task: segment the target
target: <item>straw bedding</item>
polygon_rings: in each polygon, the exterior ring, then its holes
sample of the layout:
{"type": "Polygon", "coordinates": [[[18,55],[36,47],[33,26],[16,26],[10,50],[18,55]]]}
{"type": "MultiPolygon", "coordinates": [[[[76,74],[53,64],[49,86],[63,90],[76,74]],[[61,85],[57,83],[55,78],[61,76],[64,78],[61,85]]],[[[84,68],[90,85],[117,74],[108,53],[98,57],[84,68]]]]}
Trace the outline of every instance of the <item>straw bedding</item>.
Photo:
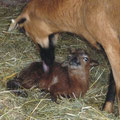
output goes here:
{"type": "Polygon", "coordinates": [[[49,97],[49,94],[45,94],[38,89],[32,89],[28,90],[28,97],[24,98],[16,96],[11,92],[6,89],[6,82],[14,77],[19,71],[30,63],[34,61],[40,61],[40,55],[31,39],[27,37],[23,34],[16,30],[11,33],[8,33],[7,30],[11,21],[11,19],[16,17],[20,12],[22,7],[6,7],[0,6],[0,120],[47,120],[45,119],[52,120],[115,120],[120,119],[115,116],[117,113],[117,106],[115,102],[115,114],[108,114],[101,110],[103,102],[104,104],[105,96],[107,91],[110,68],[108,61],[106,57],[103,52],[98,51],[93,48],[86,42],[82,40],[77,36],[72,34],[64,33],[61,34],[56,47],[56,61],[63,62],[68,54],[68,47],[80,48],[85,49],[89,54],[91,58],[98,60],[99,66],[91,69],[90,74],[90,88],[86,95],[82,98],[76,99],[72,101],[64,98],[61,100],[59,100],[59,104],[52,102],[49,97]]]}

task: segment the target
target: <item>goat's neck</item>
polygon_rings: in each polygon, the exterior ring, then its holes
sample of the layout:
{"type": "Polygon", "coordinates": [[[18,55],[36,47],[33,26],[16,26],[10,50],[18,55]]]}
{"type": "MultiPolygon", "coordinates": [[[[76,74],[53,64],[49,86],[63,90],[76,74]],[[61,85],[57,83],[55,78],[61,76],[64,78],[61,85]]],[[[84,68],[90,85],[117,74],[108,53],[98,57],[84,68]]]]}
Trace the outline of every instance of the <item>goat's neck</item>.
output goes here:
{"type": "Polygon", "coordinates": [[[87,82],[89,75],[89,70],[87,69],[81,68],[83,69],[74,69],[76,70],[72,69],[67,70],[69,71],[69,75],[71,80],[74,81],[74,80],[78,82],[85,81],[87,82]]]}

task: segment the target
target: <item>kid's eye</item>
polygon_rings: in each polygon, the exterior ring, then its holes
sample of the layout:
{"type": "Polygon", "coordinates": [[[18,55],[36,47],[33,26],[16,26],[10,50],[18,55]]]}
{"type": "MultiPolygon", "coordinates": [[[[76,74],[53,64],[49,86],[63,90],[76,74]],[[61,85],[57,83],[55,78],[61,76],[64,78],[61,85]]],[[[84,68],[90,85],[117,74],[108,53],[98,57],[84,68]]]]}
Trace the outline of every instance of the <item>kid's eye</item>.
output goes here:
{"type": "Polygon", "coordinates": [[[83,59],[86,63],[88,61],[88,57],[84,57],[83,59]]]}

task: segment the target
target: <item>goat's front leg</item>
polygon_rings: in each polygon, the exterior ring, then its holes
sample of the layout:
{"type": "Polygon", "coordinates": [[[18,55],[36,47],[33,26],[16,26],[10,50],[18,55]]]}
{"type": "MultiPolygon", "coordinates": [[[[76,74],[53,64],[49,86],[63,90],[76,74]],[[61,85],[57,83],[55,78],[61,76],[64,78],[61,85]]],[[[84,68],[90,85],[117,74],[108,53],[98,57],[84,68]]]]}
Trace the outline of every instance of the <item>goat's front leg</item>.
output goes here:
{"type": "Polygon", "coordinates": [[[58,37],[58,34],[52,34],[50,35],[45,39],[48,40],[48,47],[44,47],[39,44],[38,45],[40,49],[40,55],[43,62],[43,68],[45,72],[48,72],[50,68],[50,66],[51,68],[53,64],[55,59],[55,44],[58,37]]]}

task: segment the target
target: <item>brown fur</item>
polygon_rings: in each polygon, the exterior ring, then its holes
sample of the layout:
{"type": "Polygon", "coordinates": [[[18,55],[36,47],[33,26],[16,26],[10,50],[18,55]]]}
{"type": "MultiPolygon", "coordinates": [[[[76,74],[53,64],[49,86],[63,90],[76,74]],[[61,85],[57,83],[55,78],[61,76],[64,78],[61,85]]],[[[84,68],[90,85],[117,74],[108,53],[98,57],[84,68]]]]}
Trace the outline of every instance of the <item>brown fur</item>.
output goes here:
{"type": "Polygon", "coordinates": [[[93,46],[97,47],[96,42],[100,43],[103,47],[107,55],[112,68],[113,73],[116,85],[116,89],[119,107],[119,113],[120,111],[120,38],[120,0],[31,0],[24,9],[20,16],[16,19],[14,23],[10,25],[9,31],[15,28],[16,25],[20,19],[24,18],[28,19],[22,24],[20,24],[20,26],[24,26],[25,30],[34,41],[34,42],[38,43],[43,47],[48,47],[48,35],[53,34],[51,33],[66,32],[70,32],[75,33],[82,36],[88,40],[93,46]]]}
{"type": "MultiPolygon", "coordinates": [[[[83,51],[79,50],[78,50],[71,54],[71,55],[68,61],[61,65],[60,63],[55,62],[52,68],[49,73],[44,72],[42,62],[34,62],[29,66],[21,71],[17,78],[15,78],[13,82],[16,83],[18,82],[18,85],[20,85],[25,88],[29,89],[33,87],[41,88],[50,92],[52,97],[56,100],[58,95],[73,97],[77,97],[77,99],[80,95],[84,95],[87,91],[89,87],[89,70],[91,65],[93,66],[97,65],[96,62],[90,61],[88,54],[83,51]],[[87,61],[85,61],[85,58],[87,58],[87,61]]],[[[11,81],[7,82],[8,88],[14,86],[14,88],[18,88],[19,87],[15,87],[14,84],[11,84],[11,81]],[[10,87],[8,86],[11,85],[10,87]]]]}

